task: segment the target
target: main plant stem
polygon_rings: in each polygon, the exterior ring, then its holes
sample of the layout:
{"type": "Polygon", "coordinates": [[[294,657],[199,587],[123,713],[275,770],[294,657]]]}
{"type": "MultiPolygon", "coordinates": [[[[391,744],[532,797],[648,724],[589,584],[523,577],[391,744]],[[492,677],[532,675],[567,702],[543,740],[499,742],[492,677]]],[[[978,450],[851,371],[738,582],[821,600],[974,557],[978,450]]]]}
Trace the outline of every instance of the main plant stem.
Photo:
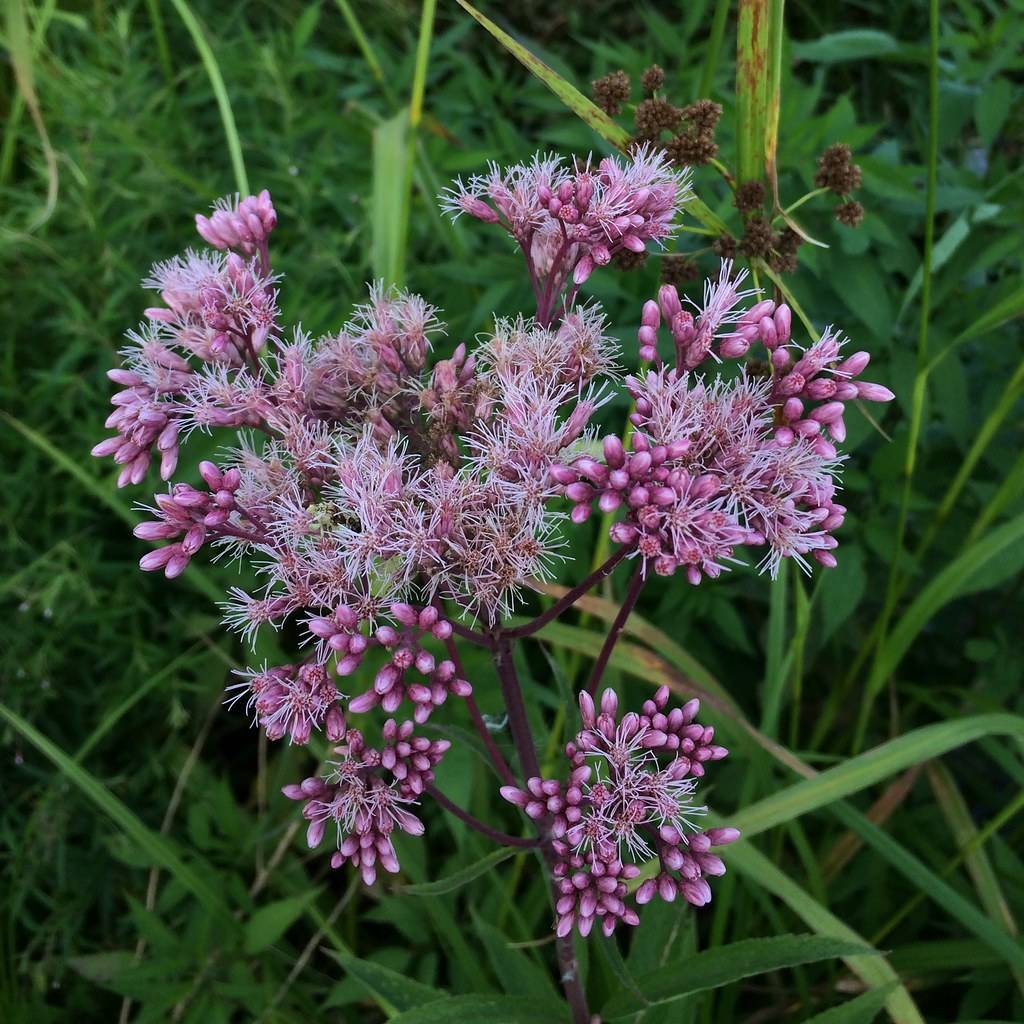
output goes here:
{"type": "MultiPolygon", "coordinates": [[[[537,753],[530,730],[521,688],[513,661],[512,640],[498,628],[494,633],[497,670],[521,769],[526,779],[540,776],[540,768],[537,753]]],[[[580,977],[571,936],[557,938],[556,951],[561,983],[570,1009],[572,1024],[589,1024],[591,1017],[580,977]]],[[[545,819],[537,823],[540,834],[540,852],[546,864],[553,903],[558,901],[558,893],[553,874],[556,858],[548,833],[549,821],[545,819]]]]}

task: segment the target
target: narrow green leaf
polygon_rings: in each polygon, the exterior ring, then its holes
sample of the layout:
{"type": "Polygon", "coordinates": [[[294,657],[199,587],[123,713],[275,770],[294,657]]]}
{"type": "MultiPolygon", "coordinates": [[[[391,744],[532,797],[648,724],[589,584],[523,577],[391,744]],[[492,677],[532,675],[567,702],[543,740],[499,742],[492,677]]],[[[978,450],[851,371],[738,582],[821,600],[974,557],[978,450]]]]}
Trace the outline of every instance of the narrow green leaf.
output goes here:
{"type": "Polygon", "coordinates": [[[299,918],[318,895],[318,890],[312,890],[302,895],[272,902],[261,906],[246,923],[244,930],[244,948],[246,953],[253,954],[262,952],[274,945],[294,922],[299,918]]]}
{"type": "Polygon", "coordinates": [[[449,998],[411,1010],[393,1018],[391,1024],[484,1024],[565,1024],[566,1017],[564,1010],[555,1010],[550,1003],[525,997],[474,995],[464,995],[449,998]]]}
{"type": "Polygon", "coordinates": [[[552,69],[465,0],[458,0],[461,7],[465,10],[535,76],[539,79],[571,110],[603,138],[621,150],[630,142],[630,134],[615,122],[609,116],[552,69]]]}
{"type": "Polygon", "coordinates": [[[186,0],[171,0],[192,38],[208,76],[220,113],[226,141],[232,164],[237,188],[242,195],[249,195],[249,185],[242,152],[241,144],[230,101],[219,66],[213,51],[198,21],[186,0]]]}
{"type": "Polygon", "coordinates": [[[939,610],[957,597],[969,591],[973,582],[988,566],[1024,537],[1024,513],[992,531],[953,560],[925,587],[889,633],[875,660],[867,685],[867,695],[872,696],[879,692],[923,629],[939,610]]]}
{"type": "Polygon", "coordinates": [[[883,1007],[895,987],[894,983],[864,993],[839,1005],[807,1019],[806,1024],[871,1024],[883,1007]]]}
{"type": "Polygon", "coordinates": [[[671,964],[637,978],[637,987],[643,994],[646,1004],[628,991],[620,991],[609,1000],[602,1009],[602,1017],[616,1018],[640,1011],[647,1005],[653,1006],[674,1001],[688,994],[718,988],[758,974],[839,957],[877,955],[877,951],[866,945],[846,939],[808,935],[785,935],[744,940],[698,953],[681,964],[671,964]]]}
{"type": "Polygon", "coordinates": [[[448,1003],[447,994],[443,991],[421,983],[382,965],[360,958],[340,949],[328,950],[324,949],[325,953],[340,964],[350,976],[362,984],[379,1003],[388,1015],[400,1014],[404,1016],[404,1012],[441,1000],[448,1003]]]}
{"type": "Polygon", "coordinates": [[[375,279],[383,280],[386,285],[399,284],[403,280],[408,219],[408,205],[407,172],[410,156],[408,141],[409,128],[408,111],[404,109],[393,117],[378,124],[373,132],[372,155],[373,176],[370,211],[371,247],[371,260],[375,279]]]}
{"type": "Polygon", "coordinates": [[[492,868],[522,851],[512,846],[494,850],[471,864],[444,878],[429,882],[403,886],[401,891],[405,894],[423,896],[434,896],[452,892],[488,871],[492,868]]]}
{"type": "Polygon", "coordinates": [[[819,63],[829,63],[878,57],[898,53],[901,46],[894,37],[885,32],[872,29],[853,29],[825,35],[814,41],[796,42],[792,43],[792,53],[795,59],[819,63]]]}
{"type": "Polygon", "coordinates": [[[182,887],[194,895],[204,907],[227,919],[231,919],[231,914],[219,891],[208,883],[193,867],[185,863],[167,840],[147,827],[135,814],[87,771],[32,725],[5,705],[0,704],[0,716],[57,767],[72,784],[76,787],[119,827],[125,835],[141,849],[153,863],[167,870],[182,887]]]}

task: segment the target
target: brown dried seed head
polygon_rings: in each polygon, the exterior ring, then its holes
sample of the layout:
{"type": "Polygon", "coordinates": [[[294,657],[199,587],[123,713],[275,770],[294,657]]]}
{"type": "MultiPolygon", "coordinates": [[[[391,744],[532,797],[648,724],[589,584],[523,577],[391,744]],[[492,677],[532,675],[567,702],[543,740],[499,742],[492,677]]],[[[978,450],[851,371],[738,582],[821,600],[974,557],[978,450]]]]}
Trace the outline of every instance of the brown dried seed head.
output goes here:
{"type": "Polygon", "coordinates": [[[621,105],[629,100],[631,91],[631,82],[629,77],[623,70],[616,70],[592,82],[592,94],[596,105],[613,117],[621,111],[621,105]]]}
{"type": "Polygon", "coordinates": [[[661,264],[661,282],[679,287],[683,286],[688,282],[696,279],[700,276],[697,262],[686,254],[667,254],[662,257],[661,264]]]}
{"type": "Polygon", "coordinates": [[[665,75],[663,70],[658,64],[653,64],[643,72],[641,79],[641,85],[646,95],[651,95],[662,87],[665,79],[665,75]]]}
{"type": "Polygon", "coordinates": [[[855,229],[862,222],[864,215],[864,207],[858,202],[854,200],[850,200],[837,206],[835,212],[836,220],[842,224],[855,229]]]}
{"type": "Polygon", "coordinates": [[[679,125],[681,118],[681,111],[662,97],[643,100],[636,108],[635,117],[636,133],[638,137],[655,140],[660,138],[663,131],[674,131],[679,125]]]}
{"type": "Polygon", "coordinates": [[[713,251],[722,259],[733,259],[736,257],[738,250],[737,240],[731,235],[725,234],[718,237],[713,241],[712,246],[713,251]]]}
{"type": "Polygon", "coordinates": [[[763,215],[755,215],[746,220],[743,239],[740,244],[740,251],[749,258],[767,258],[771,253],[774,234],[770,222],[763,215]]]}
{"type": "Polygon", "coordinates": [[[648,257],[647,251],[636,252],[626,249],[621,249],[613,258],[614,265],[619,269],[624,271],[628,271],[636,269],[644,265],[648,257]]]}
{"type": "Polygon", "coordinates": [[[764,185],[758,181],[749,181],[741,184],[736,188],[734,199],[735,206],[742,213],[750,213],[763,207],[766,195],[764,185]]]}

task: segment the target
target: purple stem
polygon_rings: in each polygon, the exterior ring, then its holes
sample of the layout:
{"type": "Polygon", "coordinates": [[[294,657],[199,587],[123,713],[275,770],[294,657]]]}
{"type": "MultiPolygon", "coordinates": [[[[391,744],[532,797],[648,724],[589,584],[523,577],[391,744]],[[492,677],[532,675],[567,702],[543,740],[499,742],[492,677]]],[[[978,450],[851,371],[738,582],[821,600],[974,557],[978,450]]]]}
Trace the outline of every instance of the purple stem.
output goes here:
{"type": "Polygon", "coordinates": [[[594,665],[586,689],[592,696],[596,691],[606,668],[614,647],[629,616],[636,604],[646,579],[642,562],[635,569],[622,604],[612,624],[594,665]]]}
{"type": "Polygon", "coordinates": [[[541,840],[537,838],[518,837],[495,830],[446,797],[441,791],[431,784],[426,787],[426,791],[445,809],[470,827],[498,844],[510,847],[520,847],[526,849],[535,848],[540,845],[541,840]]]}
{"type": "MultiPolygon", "coordinates": [[[[507,634],[495,628],[496,664],[508,713],[512,733],[523,773],[527,778],[540,776],[540,767],[529,726],[521,689],[513,662],[512,641],[507,634]]],[[[589,1024],[591,1017],[581,982],[572,939],[567,936],[557,939],[556,949],[560,980],[570,1009],[572,1024],[589,1024]]],[[[549,883],[553,904],[559,897],[553,874],[556,857],[548,835],[549,823],[546,819],[536,823],[541,837],[539,847],[549,873],[549,883]]]]}
{"type": "Polygon", "coordinates": [[[529,636],[537,632],[548,623],[559,616],[570,607],[582,596],[594,586],[610,574],[619,563],[632,549],[627,546],[622,546],[599,567],[590,574],[587,578],[567,592],[545,611],[529,622],[521,626],[503,631],[503,636],[514,639],[529,636]]]}
{"type": "MultiPolygon", "coordinates": [[[[472,693],[464,699],[473,723],[499,775],[507,785],[516,786],[516,779],[487,726],[472,693]]],[[[455,665],[459,678],[466,679],[466,674],[461,662],[456,645],[452,639],[448,638],[446,645],[450,658],[455,665]]]]}
{"type": "Polygon", "coordinates": [[[492,636],[477,631],[451,620],[452,629],[454,633],[461,638],[473,644],[493,650],[494,645],[492,636]]]}

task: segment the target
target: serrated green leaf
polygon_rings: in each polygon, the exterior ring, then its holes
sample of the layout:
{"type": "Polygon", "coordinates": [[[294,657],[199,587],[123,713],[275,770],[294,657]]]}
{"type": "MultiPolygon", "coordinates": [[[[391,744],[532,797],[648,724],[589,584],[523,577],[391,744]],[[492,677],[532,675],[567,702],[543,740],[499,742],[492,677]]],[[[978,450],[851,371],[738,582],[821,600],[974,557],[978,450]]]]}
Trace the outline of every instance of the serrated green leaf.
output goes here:
{"type": "Polygon", "coordinates": [[[609,1018],[623,1017],[649,1006],[670,1002],[692,993],[718,988],[757,974],[839,957],[878,954],[871,947],[848,940],[804,934],[777,936],[744,940],[698,953],[681,964],[672,964],[641,976],[636,985],[645,998],[645,1004],[627,991],[617,993],[602,1009],[602,1016],[609,1018]]]}
{"type": "Polygon", "coordinates": [[[389,1015],[398,1014],[441,1000],[448,1003],[447,993],[409,978],[398,972],[369,960],[360,958],[338,949],[323,951],[330,957],[338,962],[350,976],[360,982],[389,1015]]]}

